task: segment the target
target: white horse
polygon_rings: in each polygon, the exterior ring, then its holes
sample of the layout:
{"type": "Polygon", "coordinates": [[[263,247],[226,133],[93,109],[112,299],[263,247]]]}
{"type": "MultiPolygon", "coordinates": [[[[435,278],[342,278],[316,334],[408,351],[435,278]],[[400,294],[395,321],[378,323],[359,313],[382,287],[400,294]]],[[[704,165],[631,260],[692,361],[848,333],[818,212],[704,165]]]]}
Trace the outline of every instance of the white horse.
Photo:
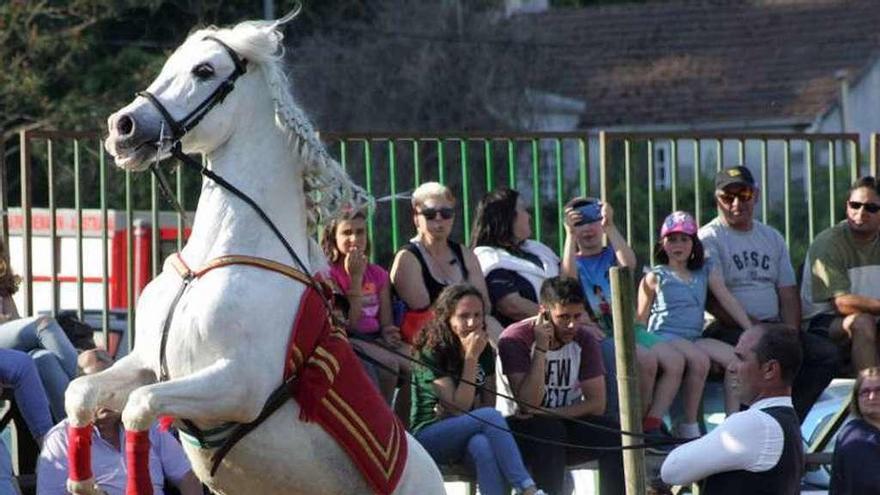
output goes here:
{"type": "MultiPolygon", "coordinates": [[[[319,270],[322,257],[307,234],[309,224],[322,215],[334,214],[342,204],[363,202],[366,198],[322,147],[312,127],[292,97],[282,67],[282,35],[277,28],[287,20],[275,22],[246,22],[227,29],[208,28],[193,33],[173,54],[147,92],[108,118],[110,134],[105,144],[120,168],[143,171],[153,161],[167,156],[173,141],[173,120],[183,120],[229,78],[235,81],[234,89],[202,119],[196,118],[180,141],[185,152],[204,154],[209,168],[257,201],[300,256],[309,271],[319,270]],[[246,65],[246,72],[235,80],[236,56],[246,65]]],[[[137,306],[137,339],[133,352],[102,373],[75,379],[66,395],[67,412],[73,428],[91,424],[98,407],[120,410],[126,431],[147,431],[159,415],[190,419],[203,431],[231,422],[246,423],[256,419],[267,398],[280,383],[286,344],[304,285],[277,273],[250,266],[234,265],[214,270],[193,281],[174,309],[172,303],[183,280],[168,267],[144,289],[137,306]],[[160,338],[170,308],[173,316],[165,351],[169,381],[160,381],[160,338]]],[[[196,475],[218,494],[363,494],[372,491],[344,451],[318,424],[298,420],[300,407],[291,399],[232,448],[213,477],[210,472],[212,450],[183,443],[196,475]]],[[[208,178],[204,181],[190,237],[181,254],[183,261],[193,269],[222,255],[249,255],[293,266],[290,254],[250,206],[208,178]]],[[[425,450],[407,433],[408,458],[395,493],[443,494],[440,472],[425,450]]],[[[67,482],[73,494],[99,493],[92,479],[67,482]]]]}

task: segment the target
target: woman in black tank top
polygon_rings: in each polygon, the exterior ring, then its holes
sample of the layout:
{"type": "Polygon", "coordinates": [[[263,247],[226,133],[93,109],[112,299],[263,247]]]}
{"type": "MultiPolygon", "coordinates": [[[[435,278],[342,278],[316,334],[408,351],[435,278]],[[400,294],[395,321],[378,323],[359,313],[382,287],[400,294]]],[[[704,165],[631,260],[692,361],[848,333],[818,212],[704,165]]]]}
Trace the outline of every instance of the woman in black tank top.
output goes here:
{"type": "MultiPolygon", "coordinates": [[[[417,260],[421,268],[422,279],[431,301],[435,301],[444,288],[451,284],[440,282],[433,276],[423,253],[423,248],[415,242],[409,242],[400,249],[410,252],[417,260]]],[[[450,265],[457,266],[460,270],[462,281],[467,281],[469,273],[464,260],[462,246],[447,239],[447,244],[454,257],[448,261],[450,265]]]]}
{"type": "MultiPolygon", "coordinates": [[[[396,294],[406,305],[409,310],[420,311],[429,308],[447,285],[464,282],[470,283],[484,295],[484,302],[488,307],[489,301],[484,278],[475,255],[460,244],[449,239],[455,219],[455,198],[447,187],[435,182],[421,184],[412,194],[413,219],[416,229],[416,236],[396,253],[391,270],[391,278],[396,294]]],[[[486,326],[493,341],[500,335],[501,327],[491,318],[486,326]]]]}

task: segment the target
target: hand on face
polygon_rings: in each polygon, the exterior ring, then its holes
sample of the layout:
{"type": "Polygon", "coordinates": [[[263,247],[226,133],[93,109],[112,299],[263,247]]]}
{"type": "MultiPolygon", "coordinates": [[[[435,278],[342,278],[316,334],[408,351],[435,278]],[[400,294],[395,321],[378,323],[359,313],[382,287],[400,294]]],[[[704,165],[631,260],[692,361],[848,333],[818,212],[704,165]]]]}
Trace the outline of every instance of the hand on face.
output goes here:
{"type": "Polygon", "coordinates": [[[535,344],[539,349],[547,350],[551,344],[554,333],[554,328],[553,324],[546,315],[546,311],[542,311],[537,318],[534,328],[535,340],[535,344]]]}
{"type": "Polygon", "coordinates": [[[363,252],[357,248],[354,248],[345,255],[344,267],[350,278],[357,281],[363,277],[367,264],[367,258],[363,252]]]}
{"type": "Polygon", "coordinates": [[[488,337],[484,329],[481,328],[471,332],[461,339],[463,348],[464,348],[466,358],[475,359],[479,358],[488,342],[488,337]]]}

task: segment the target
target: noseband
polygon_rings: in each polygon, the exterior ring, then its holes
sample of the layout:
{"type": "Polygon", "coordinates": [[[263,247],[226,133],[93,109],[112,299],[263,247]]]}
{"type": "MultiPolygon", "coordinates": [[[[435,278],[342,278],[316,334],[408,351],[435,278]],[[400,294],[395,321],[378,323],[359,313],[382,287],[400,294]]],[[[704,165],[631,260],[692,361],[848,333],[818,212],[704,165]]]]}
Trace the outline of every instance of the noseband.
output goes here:
{"type": "Polygon", "coordinates": [[[136,93],[137,96],[146,97],[160,113],[171,130],[171,140],[174,145],[189,131],[195,127],[207,114],[215,106],[223,102],[225,98],[234,88],[235,81],[247,71],[247,60],[240,57],[237,53],[221,40],[212,36],[207,36],[203,39],[213,41],[222,46],[231,58],[235,66],[235,70],[203,101],[189,113],[179,120],[174,119],[158,98],[146,90],[136,93]]]}

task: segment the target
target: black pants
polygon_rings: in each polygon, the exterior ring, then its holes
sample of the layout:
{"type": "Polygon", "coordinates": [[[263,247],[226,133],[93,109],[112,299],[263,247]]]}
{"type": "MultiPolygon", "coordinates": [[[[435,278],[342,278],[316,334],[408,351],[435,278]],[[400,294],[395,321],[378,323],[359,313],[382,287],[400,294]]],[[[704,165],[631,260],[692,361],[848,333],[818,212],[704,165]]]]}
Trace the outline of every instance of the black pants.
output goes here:
{"type": "MultiPolygon", "coordinates": [[[[802,348],[803,358],[802,365],[792,385],[792,402],[799,419],[802,423],[807,414],[825,389],[839,372],[841,365],[840,353],[837,345],[828,338],[809,331],[800,331],[799,335],[802,348]]],[[[744,330],[738,328],[722,327],[712,325],[705,331],[704,336],[725,342],[735,346],[744,330]]]]}
{"type": "MultiPolygon", "coordinates": [[[[625,494],[625,488],[622,455],[620,450],[607,451],[603,450],[573,449],[541,442],[536,439],[542,439],[579,445],[585,447],[620,447],[621,441],[619,434],[592,428],[588,426],[549,416],[534,416],[527,418],[507,417],[510,428],[515,432],[534,436],[536,440],[523,438],[517,435],[516,439],[525,464],[538,487],[552,495],[562,494],[567,464],[579,463],[598,458],[600,477],[600,495],[625,494]]],[[[581,420],[617,429],[618,423],[605,417],[587,416],[581,420]]]]}

